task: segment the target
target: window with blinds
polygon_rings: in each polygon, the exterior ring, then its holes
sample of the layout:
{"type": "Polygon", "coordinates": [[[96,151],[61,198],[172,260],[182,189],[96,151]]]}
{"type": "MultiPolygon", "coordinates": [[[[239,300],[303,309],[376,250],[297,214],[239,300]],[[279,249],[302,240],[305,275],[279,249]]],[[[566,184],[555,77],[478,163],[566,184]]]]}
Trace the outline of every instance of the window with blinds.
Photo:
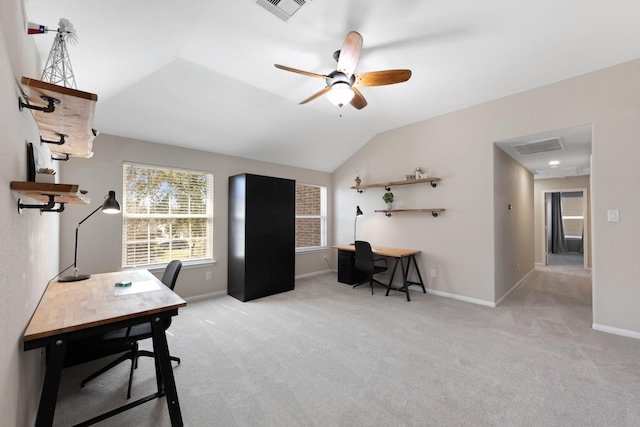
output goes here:
{"type": "Polygon", "coordinates": [[[296,250],[308,250],[326,246],[326,225],[327,221],[326,210],[326,187],[301,184],[296,184],[296,250]]]}
{"type": "Polygon", "coordinates": [[[123,196],[122,200],[123,228],[123,238],[122,263],[123,267],[149,266],[167,263],[175,259],[190,261],[211,260],[213,239],[213,174],[207,172],[191,171],[139,164],[125,163],[123,167],[123,196]]]}
{"type": "Polygon", "coordinates": [[[582,192],[570,192],[568,193],[562,192],[562,211],[563,225],[566,238],[567,237],[581,238],[583,234],[584,220],[582,192]]]}

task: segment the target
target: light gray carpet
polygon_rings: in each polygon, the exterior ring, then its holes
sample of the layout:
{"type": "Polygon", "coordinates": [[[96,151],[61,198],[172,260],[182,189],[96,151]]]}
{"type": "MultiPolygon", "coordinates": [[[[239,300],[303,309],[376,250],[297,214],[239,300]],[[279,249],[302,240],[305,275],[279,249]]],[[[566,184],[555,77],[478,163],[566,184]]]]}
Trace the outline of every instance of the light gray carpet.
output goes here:
{"type": "Polygon", "coordinates": [[[579,253],[571,252],[566,253],[548,253],[548,265],[573,265],[584,266],[584,255],[579,253]]]}
{"type": "MultiPolygon", "coordinates": [[[[399,292],[385,298],[383,289],[377,286],[373,297],[368,287],[353,288],[337,282],[335,273],[297,281],[295,291],[244,303],[227,296],[189,304],[172,323],[169,340],[172,354],[182,357],[182,364],[174,368],[185,426],[640,426],[640,341],[591,330],[591,277],[578,267],[539,268],[497,308],[489,308],[413,291],[411,303],[399,292]]],[[[126,402],[127,363],[79,389],[80,379],[100,365],[93,362],[64,371],[55,425],[70,425],[126,402]]],[[[99,424],[105,426],[170,426],[165,399],[158,399],[99,424]]],[[[153,361],[145,357],[136,371],[133,390],[134,398],[154,391],[153,361]]]]}

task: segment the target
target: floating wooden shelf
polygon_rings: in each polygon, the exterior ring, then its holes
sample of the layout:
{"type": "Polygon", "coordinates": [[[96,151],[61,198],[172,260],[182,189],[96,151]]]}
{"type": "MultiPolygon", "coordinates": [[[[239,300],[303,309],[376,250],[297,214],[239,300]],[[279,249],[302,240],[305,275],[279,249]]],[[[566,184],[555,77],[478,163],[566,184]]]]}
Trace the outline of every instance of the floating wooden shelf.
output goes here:
{"type": "Polygon", "coordinates": [[[431,216],[437,217],[439,213],[445,212],[445,209],[439,208],[435,208],[437,209],[403,209],[381,210],[375,210],[375,212],[380,212],[385,213],[386,217],[390,217],[392,213],[411,212],[429,212],[433,215],[431,216]]]}
{"type": "Polygon", "coordinates": [[[98,97],[94,94],[56,85],[38,80],[22,77],[21,84],[26,101],[26,105],[20,98],[20,107],[30,108],[40,130],[42,141],[48,142],[52,153],[61,156],[72,156],[88,158],[93,155],[92,144],[98,133],[92,128],[93,124],[95,106],[98,97]],[[46,112],[47,103],[54,111],[46,112]]]}
{"type": "Polygon", "coordinates": [[[383,183],[369,184],[365,185],[353,186],[350,188],[359,191],[357,192],[362,192],[362,190],[369,188],[377,188],[384,187],[388,192],[392,186],[405,185],[415,184],[422,183],[431,183],[431,186],[435,188],[437,186],[437,182],[441,181],[441,178],[432,177],[434,178],[426,178],[398,181],[383,183]]]}
{"type": "Polygon", "coordinates": [[[78,185],[42,183],[34,182],[12,181],[10,185],[11,189],[25,196],[43,203],[48,203],[45,205],[23,205],[19,198],[18,203],[18,208],[20,213],[23,208],[37,208],[43,211],[50,211],[61,212],[64,208],[64,204],[68,203],[73,204],[89,204],[90,200],[86,195],[87,191],[79,190],[78,185]],[[56,202],[61,205],[59,209],[53,209],[56,202]]]}

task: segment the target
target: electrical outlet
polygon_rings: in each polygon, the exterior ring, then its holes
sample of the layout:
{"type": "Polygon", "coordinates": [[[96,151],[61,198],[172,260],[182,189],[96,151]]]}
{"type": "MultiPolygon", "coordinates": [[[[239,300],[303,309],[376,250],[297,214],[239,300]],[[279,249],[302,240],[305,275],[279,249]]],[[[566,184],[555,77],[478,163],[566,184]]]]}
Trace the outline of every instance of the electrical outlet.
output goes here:
{"type": "Polygon", "coordinates": [[[431,269],[431,277],[433,278],[437,277],[437,273],[436,269],[431,269]]]}
{"type": "Polygon", "coordinates": [[[206,280],[212,280],[212,273],[211,271],[207,271],[206,274],[206,280]]]}

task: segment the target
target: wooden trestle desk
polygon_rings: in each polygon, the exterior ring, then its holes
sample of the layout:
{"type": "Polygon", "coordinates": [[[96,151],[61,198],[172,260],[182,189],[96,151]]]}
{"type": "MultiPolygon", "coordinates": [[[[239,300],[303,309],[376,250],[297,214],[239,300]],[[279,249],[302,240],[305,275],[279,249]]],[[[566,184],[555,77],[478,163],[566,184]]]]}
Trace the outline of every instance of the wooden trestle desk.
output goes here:
{"type": "MultiPolygon", "coordinates": [[[[377,246],[371,245],[374,255],[396,258],[389,281],[386,295],[388,296],[390,290],[392,289],[406,293],[407,301],[410,301],[409,288],[410,285],[417,285],[421,286],[424,293],[427,293],[416,261],[415,256],[421,252],[420,250],[406,249],[377,246]],[[399,263],[402,276],[402,286],[395,288],[391,286],[399,263]],[[413,263],[419,282],[413,282],[408,280],[409,270],[412,263],[413,263]],[[404,264],[404,258],[408,258],[406,266],[404,264]]],[[[341,251],[355,252],[355,245],[338,245],[332,247],[341,251]]],[[[345,267],[341,264],[339,264],[339,269],[345,267]]]]}
{"type": "Polygon", "coordinates": [[[97,274],[86,280],[73,282],[51,282],[44,293],[24,335],[24,351],[48,347],[47,367],[35,426],[51,426],[53,422],[60,379],[68,342],[113,330],[138,324],[150,322],[152,326],[154,352],[156,356],[157,385],[159,389],[155,393],[91,419],[79,425],[89,425],[166,394],[166,399],[172,426],[182,426],[183,424],[164,328],[164,320],[178,314],[178,308],[186,305],[185,301],[163,284],[147,270],[132,270],[126,271],[97,274]],[[115,287],[115,282],[131,281],[133,286],[125,288],[115,287]]]}

